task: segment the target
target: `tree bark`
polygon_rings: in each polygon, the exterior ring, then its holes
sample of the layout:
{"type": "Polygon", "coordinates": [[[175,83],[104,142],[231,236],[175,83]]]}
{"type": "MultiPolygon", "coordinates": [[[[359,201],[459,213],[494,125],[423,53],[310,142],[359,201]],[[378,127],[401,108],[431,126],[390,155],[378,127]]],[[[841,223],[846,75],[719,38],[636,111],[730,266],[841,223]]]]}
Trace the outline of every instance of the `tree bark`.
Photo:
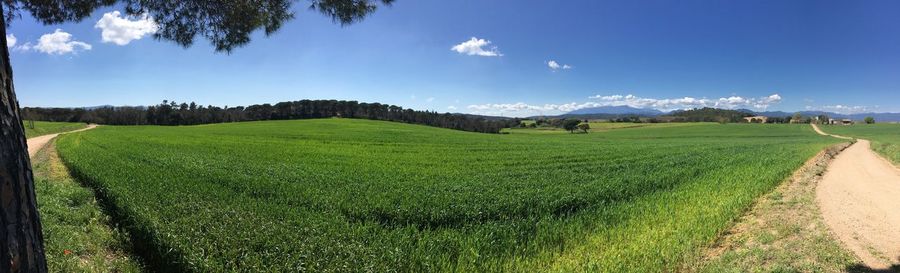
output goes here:
{"type": "Polygon", "coordinates": [[[0,110],[0,225],[0,272],[47,272],[40,218],[38,213],[34,188],[34,182],[24,129],[17,100],[15,96],[11,66],[9,58],[9,50],[6,46],[6,28],[3,8],[0,4],[0,25],[3,33],[0,54],[0,110]]]}

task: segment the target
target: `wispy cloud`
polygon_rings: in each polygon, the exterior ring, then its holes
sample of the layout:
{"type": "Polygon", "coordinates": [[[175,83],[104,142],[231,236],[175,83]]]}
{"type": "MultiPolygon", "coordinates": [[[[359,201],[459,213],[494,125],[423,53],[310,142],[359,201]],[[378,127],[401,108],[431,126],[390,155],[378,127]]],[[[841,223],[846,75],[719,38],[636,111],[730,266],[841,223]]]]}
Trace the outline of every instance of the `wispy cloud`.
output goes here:
{"type": "Polygon", "coordinates": [[[880,107],[876,106],[854,106],[837,104],[837,105],[812,106],[806,106],[806,110],[815,111],[820,111],[833,112],[841,114],[854,114],[871,112],[875,111],[880,107]]]}
{"type": "Polygon", "coordinates": [[[472,56],[476,56],[493,57],[503,56],[503,54],[499,52],[497,46],[490,47],[491,41],[474,37],[469,40],[463,42],[452,47],[451,50],[461,54],[472,56]]]}
{"type": "Polygon", "coordinates": [[[751,108],[764,110],[772,105],[780,103],[783,98],[778,94],[773,94],[769,96],[756,98],[747,98],[739,96],[722,97],[715,99],[687,97],[677,98],[666,98],[662,99],[652,98],[644,98],[629,94],[630,95],[595,95],[588,98],[597,100],[606,105],[615,106],[628,106],[638,108],[649,108],[666,111],[695,108],[710,107],[729,109],[746,108],[751,108]]]}
{"type": "Polygon", "coordinates": [[[29,42],[15,48],[19,50],[29,51],[32,50],[52,55],[62,55],[71,53],[75,53],[92,49],[91,45],[84,42],[73,40],[73,35],[60,29],[56,29],[53,33],[43,34],[38,40],[36,44],[33,44],[29,42]]]}
{"type": "Polygon", "coordinates": [[[780,103],[783,98],[778,94],[756,98],[746,98],[738,96],[725,97],[714,99],[686,97],[678,98],[646,98],[630,95],[597,95],[589,97],[590,101],[559,104],[528,104],[523,102],[511,103],[481,104],[471,105],[467,107],[473,114],[523,116],[543,114],[560,114],[586,108],[609,106],[628,106],[636,108],[653,109],[664,111],[708,107],[730,109],[749,108],[757,110],[764,110],[773,105],[780,103]]]}
{"type": "Polygon", "coordinates": [[[551,70],[556,71],[561,69],[564,70],[568,70],[573,68],[573,66],[566,64],[561,64],[554,60],[551,60],[547,62],[547,65],[551,70]]]}

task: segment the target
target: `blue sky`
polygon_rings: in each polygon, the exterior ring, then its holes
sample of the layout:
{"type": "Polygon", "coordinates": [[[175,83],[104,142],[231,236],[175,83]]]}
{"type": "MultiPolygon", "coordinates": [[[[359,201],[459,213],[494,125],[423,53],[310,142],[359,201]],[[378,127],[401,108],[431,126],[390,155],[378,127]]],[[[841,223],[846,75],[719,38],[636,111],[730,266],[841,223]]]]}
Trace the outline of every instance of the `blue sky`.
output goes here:
{"type": "Polygon", "coordinates": [[[27,17],[14,22],[8,32],[16,37],[11,53],[17,95],[23,106],[149,105],[164,99],[230,106],[304,99],[341,99],[389,103],[417,109],[515,116],[558,113],[582,107],[605,105],[627,105],[667,110],[698,106],[795,111],[809,109],[843,112],[900,112],[900,24],[895,14],[900,8],[899,1],[597,1],[495,0],[487,1],[399,0],[358,24],[342,27],[306,8],[302,0],[295,6],[297,17],[268,39],[259,33],[250,45],[228,55],[216,52],[202,39],[187,50],[170,42],[152,40],[146,23],[153,18],[123,18],[114,13],[115,7],[98,10],[91,18],[79,23],[44,26],[27,17]]]}

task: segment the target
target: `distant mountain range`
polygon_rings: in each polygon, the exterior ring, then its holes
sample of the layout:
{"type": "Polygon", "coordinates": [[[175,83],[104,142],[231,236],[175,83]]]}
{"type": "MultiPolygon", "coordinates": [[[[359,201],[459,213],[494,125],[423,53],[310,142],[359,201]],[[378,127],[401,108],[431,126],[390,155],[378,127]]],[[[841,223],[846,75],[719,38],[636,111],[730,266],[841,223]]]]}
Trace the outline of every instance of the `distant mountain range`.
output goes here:
{"type": "MultiPolygon", "coordinates": [[[[604,118],[624,116],[631,116],[652,117],[670,114],[672,112],[664,112],[653,109],[648,109],[636,108],[628,106],[605,106],[601,107],[586,108],[573,111],[558,116],[561,117],[593,118],[604,118]]],[[[883,122],[900,122],[900,113],[868,113],[844,114],[822,111],[800,111],[801,115],[810,116],[826,115],[832,118],[841,119],[848,118],[854,120],[862,120],[866,117],[873,117],[876,121],[883,122]]],[[[746,109],[738,109],[737,111],[745,112],[749,114],[770,117],[785,117],[794,115],[795,112],[773,111],[754,111],[746,109]]]]}
{"type": "Polygon", "coordinates": [[[652,116],[656,116],[664,114],[664,112],[658,110],[652,109],[646,109],[636,108],[628,106],[604,106],[600,107],[596,107],[579,109],[566,114],[573,115],[605,114],[616,115],[637,115],[652,116]]]}
{"type": "MultiPolygon", "coordinates": [[[[806,116],[811,116],[826,115],[832,118],[839,119],[849,119],[859,121],[863,120],[867,117],[873,117],[878,122],[900,122],[900,113],[867,113],[845,114],[821,111],[800,111],[799,114],[806,116]]],[[[795,113],[791,113],[780,111],[776,111],[756,112],[750,111],[754,114],[769,117],[784,117],[791,116],[795,113]]]]}

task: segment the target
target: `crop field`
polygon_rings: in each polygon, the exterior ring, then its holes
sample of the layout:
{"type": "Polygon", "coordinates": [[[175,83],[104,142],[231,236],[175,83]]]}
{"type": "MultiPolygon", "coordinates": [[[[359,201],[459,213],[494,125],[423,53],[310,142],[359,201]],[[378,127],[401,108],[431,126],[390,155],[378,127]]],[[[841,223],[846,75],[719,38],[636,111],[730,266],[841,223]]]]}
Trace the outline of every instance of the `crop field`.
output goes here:
{"type": "Polygon", "coordinates": [[[85,128],[86,124],[82,123],[60,122],[56,122],[34,121],[34,127],[33,129],[29,127],[29,121],[25,121],[25,133],[27,138],[30,138],[38,136],[57,133],[75,130],[85,128]]]}
{"type": "Polygon", "coordinates": [[[871,141],[871,148],[885,157],[891,160],[895,163],[900,164],[900,124],[856,124],[851,126],[836,125],[828,126],[820,126],[821,129],[829,133],[851,137],[867,139],[871,141]]]}
{"type": "Polygon", "coordinates": [[[113,217],[138,241],[140,254],[153,266],[176,271],[218,272],[237,271],[287,272],[308,271],[322,272],[545,271],[640,272],[673,271],[712,242],[761,195],[772,190],[815,153],[841,140],[816,135],[808,125],[708,124],[671,127],[648,126],[586,134],[480,134],[398,123],[345,119],[320,119],[169,127],[141,126],[124,127],[106,126],[58,139],[59,154],[77,177],[97,190],[102,201],[112,208],[113,217]]]}
{"type": "MultiPolygon", "coordinates": [[[[675,127],[690,126],[703,125],[703,123],[624,123],[598,122],[592,121],[589,122],[590,128],[590,132],[603,132],[611,130],[624,129],[629,129],[647,127],[660,128],[675,127]]],[[[550,127],[539,127],[537,128],[508,128],[504,130],[504,132],[518,134],[536,134],[553,133],[557,134],[562,133],[570,133],[562,128],[550,127]]]]}

